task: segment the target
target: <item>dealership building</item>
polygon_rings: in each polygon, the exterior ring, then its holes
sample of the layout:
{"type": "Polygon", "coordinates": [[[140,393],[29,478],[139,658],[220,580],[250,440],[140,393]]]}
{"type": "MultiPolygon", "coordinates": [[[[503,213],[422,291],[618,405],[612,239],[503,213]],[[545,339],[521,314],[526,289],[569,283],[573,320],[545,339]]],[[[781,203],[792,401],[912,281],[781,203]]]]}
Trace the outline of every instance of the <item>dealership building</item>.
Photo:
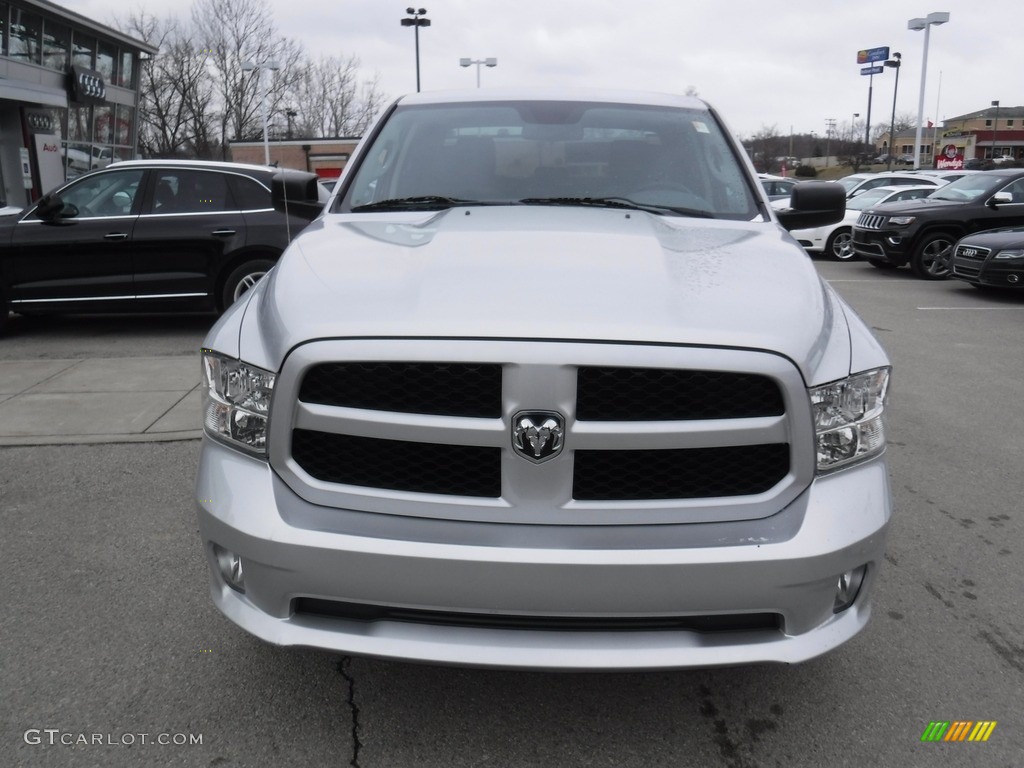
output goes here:
{"type": "Polygon", "coordinates": [[[156,48],[45,0],[0,0],[0,204],[24,206],[65,180],[118,159],[135,157],[137,144],[139,79],[142,62],[157,53],[156,48]]]}

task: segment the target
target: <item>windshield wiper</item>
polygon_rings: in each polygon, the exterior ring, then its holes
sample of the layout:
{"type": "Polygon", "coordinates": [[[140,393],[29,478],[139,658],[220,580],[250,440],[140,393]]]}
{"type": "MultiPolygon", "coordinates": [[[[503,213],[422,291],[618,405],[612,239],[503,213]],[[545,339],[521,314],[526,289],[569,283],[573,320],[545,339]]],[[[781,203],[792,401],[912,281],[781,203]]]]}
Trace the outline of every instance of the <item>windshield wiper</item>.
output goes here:
{"type": "Polygon", "coordinates": [[[388,199],[351,207],[353,212],[392,210],[396,211],[412,209],[433,210],[440,210],[450,208],[458,205],[477,204],[477,201],[468,200],[437,195],[425,195],[412,197],[388,199]]]}
{"type": "Polygon", "coordinates": [[[665,213],[704,218],[714,218],[713,214],[705,210],[663,205],[644,204],[622,197],[553,197],[551,198],[530,198],[520,199],[520,203],[530,205],[542,205],[589,206],[643,211],[660,215],[665,213]]]}

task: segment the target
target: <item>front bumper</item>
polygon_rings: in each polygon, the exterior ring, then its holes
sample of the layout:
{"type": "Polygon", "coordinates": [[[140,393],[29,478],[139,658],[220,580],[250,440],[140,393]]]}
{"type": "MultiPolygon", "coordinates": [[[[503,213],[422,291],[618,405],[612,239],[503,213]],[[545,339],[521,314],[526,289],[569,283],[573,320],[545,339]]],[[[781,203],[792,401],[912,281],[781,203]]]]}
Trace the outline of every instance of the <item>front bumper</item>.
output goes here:
{"type": "Polygon", "coordinates": [[[795,663],[816,657],[846,642],[867,624],[871,590],[882,560],[891,507],[884,457],[817,480],[791,504],[767,520],[671,526],[633,526],[567,531],[565,526],[531,526],[471,524],[446,520],[427,521],[319,507],[296,496],[265,463],[240,454],[205,437],[196,487],[200,531],[211,573],[213,602],[237,625],[268,642],[397,660],[472,666],[561,670],[630,670],[705,667],[768,662],[795,663]],[[497,628],[470,621],[365,620],[295,612],[296,601],[308,598],[466,617],[505,616],[608,620],[659,617],[779,614],[779,629],[712,631],[614,628],[586,629],[497,628]],[[838,575],[864,565],[867,572],[854,604],[836,615],[832,610],[838,575]],[[227,585],[218,567],[213,545],[240,555],[244,567],[245,594],[227,585]],[[541,539],[521,534],[520,527],[542,531],[541,539]],[[494,545],[507,533],[508,545],[494,545]]]}
{"type": "Polygon", "coordinates": [[[995,287],[1024,289],[1024,259],[1015,259],[997,260],[990,257],[982,261],[954,256],[950,263],[950,276],[968,282],[978,285],[995,287]]]}
{"type": "Polygon", "coordinates": [[[897,266],[904,266],[909,261],[909,254],[904,248],[902,244],[906,239],[905,233],[893,230],[866,230],[854,226],[852,233],[852,247],[855,254],[863,259],[887,262],[897,266]]]}

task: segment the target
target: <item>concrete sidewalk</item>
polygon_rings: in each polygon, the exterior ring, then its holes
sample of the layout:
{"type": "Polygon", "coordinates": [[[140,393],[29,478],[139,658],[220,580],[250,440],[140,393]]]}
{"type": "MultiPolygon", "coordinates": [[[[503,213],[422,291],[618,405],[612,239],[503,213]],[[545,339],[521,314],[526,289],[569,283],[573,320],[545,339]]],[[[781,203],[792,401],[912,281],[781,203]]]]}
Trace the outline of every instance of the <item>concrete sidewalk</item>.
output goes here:
{"type": "Polygon", "coordinates": [[[187,356],[0,361],[0,446],[57,444],[165,441],[196,439],[201,436],[200,360],[198,353],[187,356]]]}

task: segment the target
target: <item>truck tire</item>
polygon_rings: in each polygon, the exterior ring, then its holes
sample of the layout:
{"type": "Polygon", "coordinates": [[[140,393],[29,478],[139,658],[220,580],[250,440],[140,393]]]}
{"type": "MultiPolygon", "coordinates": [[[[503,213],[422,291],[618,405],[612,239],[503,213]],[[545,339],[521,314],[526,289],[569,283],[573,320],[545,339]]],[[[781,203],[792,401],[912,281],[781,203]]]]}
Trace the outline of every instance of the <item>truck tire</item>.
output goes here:
{"type": "Polygon", "coordinates": [[[939,232],[924,236],[915,250],[910,262],[911,271],[916,277],[927,280],[942,280],[947,278],[949,274],[947,262],[951,250],[957,239],[955,235],[939,232]]]}

